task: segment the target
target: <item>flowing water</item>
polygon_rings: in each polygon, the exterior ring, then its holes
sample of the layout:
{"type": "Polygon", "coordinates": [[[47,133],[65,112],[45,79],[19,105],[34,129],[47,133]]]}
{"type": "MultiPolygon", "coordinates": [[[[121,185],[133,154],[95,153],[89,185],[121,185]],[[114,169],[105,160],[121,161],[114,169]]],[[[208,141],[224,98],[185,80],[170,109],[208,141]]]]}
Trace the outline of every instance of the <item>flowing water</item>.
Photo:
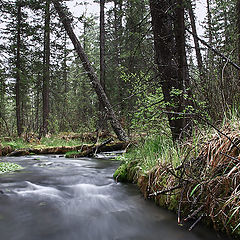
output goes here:
{"type": "Polygon", "coordinates": [[[0,174],[0,240],[212,240],[219,239],[215,233],[198,226],[191,233],[186,228],[178,226],[175,215],[163,209],[156,207],[153,202],[144,200],[142,196],[134,185],[128,184],[115,183],[112,176],[119,163],[105,158],[95,159],[86,158],[78,159],[66,159],[61,156],[25,156],[27,157],[3,158],[5,160],[20,164],[25,168],[21,171],[10,174],[0,174]]]}

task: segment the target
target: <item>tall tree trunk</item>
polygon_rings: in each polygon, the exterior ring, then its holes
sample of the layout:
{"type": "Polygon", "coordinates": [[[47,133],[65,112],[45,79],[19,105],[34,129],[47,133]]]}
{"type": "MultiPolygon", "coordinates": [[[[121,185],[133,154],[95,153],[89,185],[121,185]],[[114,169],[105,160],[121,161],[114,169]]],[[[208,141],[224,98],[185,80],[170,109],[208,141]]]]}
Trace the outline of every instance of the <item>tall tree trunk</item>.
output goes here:
{"type": "Polygon", "coordinates": [[[40,100],[41,86],[42,78],[42,74],[43,73],[39,72],[37,77],[36,90],[37,92],[35,102],[35,125],[34,132],[38,132],[38,134],[40,129],[39,125],[42,123],[39,124],[39,116],[40,100]]]}
{"type": "MultiPolygon", "coordinates": [[[[213,99],[212,93],[217,91],[216,88],[216,81],[212,78],[216,78],[216,70],[214,66],[214,55],[212,51],[208,48],[207,52],[207,56],[208,60],[206,63],[206,69],[207,69],[205,81],[204,88],[205,101],[208,102],[207,108],[210,115],[213,119],[218,119],[217,112],[219,112],[219,110],[218,106],[220,106],[220,104],[216,104],[216,100],[215,96],[213,99]],[[214,107],[214,112],[213,110],[214,107]]],[[[211,1],[213,0],[207,0],[207,26],[208,44],[209,46],[213,46],[213,37],[212,22],[211,1]]]]}
{"type": "MultiPolygon", "coordinates": [[[[211,8],[210,3],[211,5],[211,0],[207,0],[207,16],[208,32],[208,36],[209,40],[208,42],[211,47],[212,45],[213,38],[212,33],[212,19],[211,8]]],[[[209,52],[211,52],[210,49],[209,52]]]]}
{"type": "Polygon", "coordinates": [[[198,39],[197,29],[196,26],[195,17],[191,1],[189,1],[189,7],[188,9],[190,20],[193,36],[195,48],[196,56],[197,60],[198,68],[201,78],[203,78],[203,62],[200,47],[198,39]]]}
{"type": "MultiPolygon", "coordinates": [[[[237,25],[238,41],[238,63],[240,67],[240,0],[237,0],[237,25]]],[[[240,80],[240,70],[239,72],[239,82],[240,80]]]]}
{"type": "Polygon", "coordinates": [[[114,131],[117,135],[119,139],[120,140],[124,141],[128,140],[128,138],[125,133],[125,132],[122,127],[118,120],[112,107],[104,91],[90,62],[81,45],[72,29],[70,21],[66,15],[64,11],[64,9],[61,5],[58,0],[53,0],[54,5],[65,28],[75,48],[75,49],[83,64],[83,66],[88,75],[99,99],[99,100],[103,105],[110,121],[114,131]]]}
{"type": "Polygon", "coordinates": [[[21,111],[21,101],[22,103],[21,96],[21,31],[22,11],[22,4],[21,0],[17,2],[17,42],[16,61],[16,82],[15,86],[16,98],[16,108],[17,128],[17,133],[19,137],[20,137],[23,132],[23,121],[21,111]]]}
{"type": "Polygon", "coordinates": [[[184,15],[183,0],[176,0],[177,6],[175,11],[176,19],[174,22],[175,27],[174,28],[175,33],[176,49],[176,55],[178,67],[178,79],[179,89],[183,88],[183,91],[185,91],[187,87],[187,77],[188,79],[187,72],[186,52],[185,49],[185,30],[184,15]]]}
{"type": "MultiPolygon", "coordinates": [[[[104,12],[105,4],[105,0],[100,0],[100,82],[105,93],[106,93],[105,82],[105,59],[105,10],[104,12]]],[[[107,122],[105,118],[105,113],[103,104],[100,101],[99,103],[99,121],[98,125],[99,130],[107,129],[107,122]]]]}
{"type": "Polygon", "coordinates": [[[105,4],[105,0],[100,0],[100,82],[102,86],[104,91],[106,90],[105,87],[105,10],[104,12],[105,4]]]}
{"type": "MultiPolygon", "coordinates": [[[[188,96],[187,99],[180,95],[180,103],[181,101],[180,112],[182,112],[185,108],[186,106],[191,105],[192,105],[192,95],[190,89],[190,81],[187,62],[186,51],[185,25],[184,10],[184,0],[176,0],[176,8],[175,13],[176,17],[175,24],[175,35],[176,47],[178,70],[178,79],[179,89],[183,88],[183,93],[188,96]]],[[[191,122],[189,118],[184,118],[183,129],[183,133],[186,133],[191,134],[191,122]]]]}
{"type": "MultiPolygon", "coordinates": [[[[181,62],[182,72],[178,71],[178,67],[175,62],[175,54],[176,48],[174,38],[174,33],[172,28],[173,24],[172,19],[168,12],[171,3],[166,0],[149,0],[150,4],[150,8],[152,19],[152,25],[154,37],[155,52],[156,62],[158,66],[158,70],[161,78],[162,83],[162,87],[164,98],[166,105],[167,111],[172,112],[181,112],[183,108],[182,103],[182,97],[178,95],[174,96],[170,93],[175,89],[183,91],[184,89],[183,83],[183,79],[185,75],[183,68],[184,62],[181,62]],[[180,72],[181,76],[179,79],[178,72],[180,72]]],[[[183,118],[174,118],[174,115],[168,113],[168,119],[172,134],[173,140],[177,140],[181,135],[185,122],[183,118]]],[[[178,50],[179,53],[182,53],[184,47],[180,46],[178,50]]],[[[179,32],[179,38],[182,38],[182,36],[179,32]]]]}
{"type": "Polygon", "coordinates": [[[50,108],[49,105],[49,92],[50,72],[50,0],[46,0],[45,11],[45,20],[44,39],[44,55],[43,66],[44,64],[43,71],[43,88],[42,92],[43,98],[43,135],[46,135],[48,132],[48,125],[50,108]]]}
{"type": "Polygon", "coordinates": [[[118,99],[117,99],[120,104],[120,114],[122,118],[123,116],[123,115],[125,107],[124,100],[123,102],[124,95],[123,90],[124,92],[124,83],[121,77],[120,76],[121,56],[121,48],[120,43],[121,43],[123,27],[122,26],[122,20],[123,16],[122,11],[123,0],[114,0],[114,10],[113,8],[114,14],[114,41],[115,53],[114,57],[115,61],[114,60],[116,71],[116,72],[115,76],[117,80],[118,88],[118,99]]]}

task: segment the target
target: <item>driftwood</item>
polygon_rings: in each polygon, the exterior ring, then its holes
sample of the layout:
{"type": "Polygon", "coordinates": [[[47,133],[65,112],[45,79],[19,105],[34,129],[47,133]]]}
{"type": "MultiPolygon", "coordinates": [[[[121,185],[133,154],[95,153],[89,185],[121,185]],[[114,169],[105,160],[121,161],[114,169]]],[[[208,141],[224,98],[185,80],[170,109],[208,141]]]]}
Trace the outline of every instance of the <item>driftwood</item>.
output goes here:
{"type": "Polygon", "coordinates": [[[128,142],[116,142],[109,144],[112,140],[113,139],[110,139],[100,144],[89,146],[88,145],[88,149],[85,150],[75,154],[66,155],[67,158],[72,158],[85,157],[89,157],[94,156],[94,154],[102,152],[108,152],[124,150],[131,144],[128,142]]]}
{"type": "Polygon", "coordinates": [[[80,152],[81,153],[75,154],[67,155],[67,157],[90,157],[97,153],[98,152],[100,152],[102,147],[109,143],[114,139],[111,138],[107,140],[100,144],[93,145],[89,147],[89,148],[84,151],[80,152]]]}

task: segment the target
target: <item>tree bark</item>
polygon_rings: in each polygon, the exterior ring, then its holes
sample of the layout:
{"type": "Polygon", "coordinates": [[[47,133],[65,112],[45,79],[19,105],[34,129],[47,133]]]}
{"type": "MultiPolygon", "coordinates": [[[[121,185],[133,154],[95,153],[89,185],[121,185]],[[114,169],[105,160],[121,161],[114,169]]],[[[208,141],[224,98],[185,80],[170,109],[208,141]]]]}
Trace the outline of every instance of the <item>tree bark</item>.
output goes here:
{"type": "MultiPolygon", "coordinates": [[[[176,48],[174,34],[172,26],[173,26],[173,22],[172,18],[169,14],[168,10],[170,9],[170,2],[166,0],[149,0],[152,19],[152,25],[154,37],[155,55],[156,61],[158,68],[159,73],[162,83],[162,89],[166,106],[167,111],[172,112],[181,112],[183,108],[182,103],[182,97],[179,95],[172,95],[171,93],[174,89],[182,91],[184,90],[183,81],[183,76],[180,78],[178,78],[178,67],[175,61],[175,56],[176,48]]],[[[168,113],[168,119],[172,134],[173,140],[178,140],[181,135],[182,131],[184,127],[184,118],[176,118],[172,115],[168,113]]],[[[182,48],[177,51],[182,51],[182,48]]],[[[183,36],[179,36],[180,38],[183,36]]]]}
{"type": "Polygon", "coordinates": [[[105,14],[104,10],[105,4],[105,0],[100,0],[100,82],[102,86],[104,91],[106,91],[105,86],[105,14]]]}
{"type": "Polygon", "coordinates": [[[125,141],[129,140],[126,134],[118,120],[112,107],[105,93],[103,88],[100,83],[94,70],[88,59],[88,58],[83,49],[72,28],[70,20],[69,20],[64,11],[64,9],[58,0],[53,0],[54,5],[63,24],[66,31],[74,46],[76,51],[82,62],[84,68],[87,73],[100,102],[102,103],[110,121],[113,129],[117,136],[118,136],[119,140],[125,141]]]}
{"type": "MultiPolygon", "coordinates": [[[[174,23],[175,27],[175,32],[176,50],[176,54],[178,69],[178,77],[179,89],[183,88],[183,92],[186,97],[187,94],[187,98],[180,95],[180,99],[179,100],[181,101],[180,112],[182,112],[187,106],[192,105],[192,96],[190,88],[190,80],[189,76],[187,60],[186,51],[186,45],[185,28],[184,7],[184,0],[175,0],[177,5],[176,6],[175,12],[176,18],[174,23]]],[[[191,135],[192,126],[191,125],[191,119],[189,118],[185,118],[184,116],[183,130],[183,134],[188,133],[186,134],[191,135]]]]}
{"type": "Polygon", "coordinates": [[[16,82],[15,86],[16,100],[16,108],[17,128],[17,133],[19,137],[20,137],[23,132],[23,121],[21,113],[21,69],[21,31],[22,11],[22,4],[21,0],[19,1],[17,1],[17,42],[16,61],[16,82]]]}
{"type": "MultiPolygon", "coordinates": [[[[238,64],[240,67],[240,0],[238,0],[237,3],[237,25],[238,41],[238,64]]],[[[238,78],[240,82],[240,69],[239,71],[239,76],[238,78]]]]}
{"type": "Polygon", "coordinates": [[[186,91],[186,88],[189,87],[187,81],[188,83],[187,77],[188,79],[187,66],[186,56],[185,45],[185,30],[184,15],[183,0],[176,0],[177,6],[175,10],[176,19],[174,22],[175,27],[174,31],[175,31],[176,51],[176,56],[178,68],[178,77],[179,89],[183,88],[183,91],[186,91]]]}
{"type": "Polygon", "coordinates": [[[48,132],[48,125],[50,108],[49,105],[49,92],[50,72],[50,0],[46,0],[45,11],[45,20],[44,39],[44,47],[43,72],[43,87],[42,91],[43,101],[43,135],[45,136],[48,132]]]}
{"type": "Polygon", "coordinates": [[[115,49],[114,60],[116,70],[115,75],[118,85],[118,97],[117,99],[120,104],[120,110],[119,108],[120,116],[123,117],[124,113],[125,105],[126,105],[123,100],[124,96],[124,83],[121,77],[120,78],[121,72],[120,74],[121,58],[121,48],[120,43],[122,39],[122,34],[123,30],[122,21],[123,16],[122,12],[123,2],[122,0],[114,0],[114,9],[113,7],[114,15],[114,45],[115,49]]]}
{"type": "MultiPolygon", "coordinates": [[[[100,82],[103,89],[106,94],[105,79],[106,74],[105,67],[105,10],[104,12],[105,4],[105,0],[100,0],[100,82]]],[[[100,101],[99,103],[99,111],[98,130],[102,130],[107,129],[107,122],[105,119],[105,113],[103,104],[100,101]]]]}
{"type": "Polygon", "coordinates": [[[203,77],[203,62],[200,47],[198,39],[198,36],[196,27],[195,16],[193,10],[192,4],[190,0],[189,3],[189,8],[188,10],[190,19],[191,27],[193,35],[194,42],[196,55],[197,61],[199,72],[201,77],[203,77]]]}

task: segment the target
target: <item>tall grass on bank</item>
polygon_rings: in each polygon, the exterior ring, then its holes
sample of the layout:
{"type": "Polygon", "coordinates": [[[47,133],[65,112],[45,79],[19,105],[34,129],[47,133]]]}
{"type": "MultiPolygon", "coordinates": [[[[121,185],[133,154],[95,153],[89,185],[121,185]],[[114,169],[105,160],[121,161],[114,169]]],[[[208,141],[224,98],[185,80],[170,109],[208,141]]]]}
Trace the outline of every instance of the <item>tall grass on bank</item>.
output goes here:
{"type": "Polygon", "coordinates": [[[183,143],[174,143],[168,138],[164,136],[156,136],[148,139],[125,155],[123,162],[119,169],[115,172],[114,177],[120,181],[132,181],[137,182],[145,197],[154,199],[156,203],[178,213],[178,222],[183,223],[189,220],[195,221],[190,230],[194,227],[196,223],[203,219],[217,230],[225,231],[229,233],[240,234],[240,128],[239,120],[230,119],[219,126],[219,129],[199,129],[195,131],[192,138],[183,143]]]}
{"type": "Polygon", "coordinates": [[[138,175],[147,175],[150,170],[163,163],[170,163],[174,166],[178,166],[181,162],[181,158],[184,154],[185,149],[180,147],[180,145],[173,143],[172,139],[165,135],[157,135],[146,139],[139,144],[134,148],[133,148],[127,153],[123,157],[119,157],[122,163],[119,169],[115,172],[114,177],[122,181],[130,181],[137,180],[138,175]]]}

